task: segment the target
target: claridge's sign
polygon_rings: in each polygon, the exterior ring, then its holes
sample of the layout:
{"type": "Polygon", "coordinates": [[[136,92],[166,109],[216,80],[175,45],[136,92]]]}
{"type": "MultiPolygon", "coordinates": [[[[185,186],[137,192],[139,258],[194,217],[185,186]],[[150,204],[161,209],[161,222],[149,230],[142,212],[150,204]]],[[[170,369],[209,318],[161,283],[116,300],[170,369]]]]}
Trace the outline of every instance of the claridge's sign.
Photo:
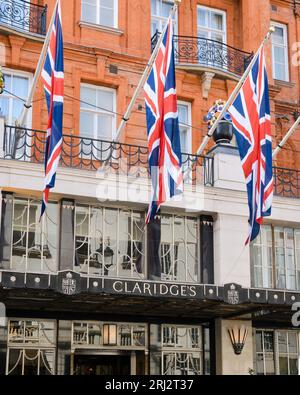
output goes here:
{"type": "Polygon", "coordinates": [[[104,279],[104,287],[103,291],[108,293],[119,294],[136,295],[145,296],[168,297],[195,298],[203,298],[203,286],[186,284],[162,283],[158,282],[136,281],[116,280],[108,279],[104,279]]]}

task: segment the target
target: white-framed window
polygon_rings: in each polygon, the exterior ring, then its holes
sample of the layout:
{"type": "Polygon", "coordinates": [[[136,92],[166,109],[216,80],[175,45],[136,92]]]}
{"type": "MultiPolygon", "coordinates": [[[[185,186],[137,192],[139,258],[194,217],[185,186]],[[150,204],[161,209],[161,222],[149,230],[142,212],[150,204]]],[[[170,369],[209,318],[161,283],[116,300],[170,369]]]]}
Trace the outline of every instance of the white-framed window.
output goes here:
{"type": "Polygon", "coordinates": [[[10,319],[8,323],[8,344],[7,351],[6,374],[9,375],[55,375],[55,358],[56,336],[56,326],[54,320],[18,319],[10,319]]]}
{"type": "Polygon", "coordinates": [[[187,153],[187,154],[191,153],[192,143],[192,137],[191,126],[192,122],[191,115],[191,103],[183,101],[178,101],[178,114],[180,133],[181,145],[181,149],[183,153],[187,153]]]}
{"type": "Polygon", "coordinates": [[[118,28],[118,0],[82,0],[82,21],[103,26],[114,28],[118,28]]]}
{"type": "Polygon", "coordinates": [[[103,143],[102,140],[110,142],[114,139],[116,131],[116,90],[109,88],[86,84],[81,84],[81,91],[80,95],[81,99],[80,112],[80,136],[87,139],[83,145],[81,155],[83,158],[98,159],[104,160],[109,153],[109,143],[103,143]]]}
{"type": "Polygon", "coordinates": [[[161,273],[161,280],[164,281],[182,282],[197,283],[199,280],[200,271],[199,254],[199,243],[200,239],[199,232],[199,223],[198,218],[183,216],[163,214],[160,215],[161,223],[161,236],[160,251],[161,273]]]}
{"type": "MultiPolygon", "coordinates": [[[[155,31],[162,32],[166,22],[167,22],[169,15],[171,10],[174,5],[174,1],[172,0],[151,0],[151,37],[157,32],[155,31]]],[[[177,31],[177,15],[176,13],[174,20],[175,32],[177,31]]]]}
{"type": "Polygon", "coordinates": [[[180,137],[182,156],[182,165],[184,176],[185,182],[189,182],[192,178],[192,164],[190,160],[190,156],[185,154],[191,154],[192,146],[192,135],[191,126],[192,122],[191,115],[191,103],[183,101],[178,101],[178,117],[179,121],[180,137]]]}
{"type": "Polygon", "coordinates": [[[277,226],[273,227],[269,225],[261,226],[261,233],[251,245],[252,283],[254,287],[263,288],[270,288],[294,290],[300,290],[300,229],[296,229],[277,226]]]}
{"type": "Polygon", "coordinates": [[[92,206],[76,204],[75,211],[74,246],[74,256],[75,270],[83,274],[121,278],[144,278],[146,271],[146,253],[146,246],[145,242],[146,234],[143,227],[144,223],[144,213],[135,211],[109,208],[98,206],[92,206]]]}
{"type": "Polygon", "coordinates": [[[197,32],[199,38],[204,38],[217,41],[222,43],[226,43],[227,39],[226,18],[226,12],[221,10],[211,8],[203,6],[197,6],[197,32]]]}
{"type": "MultiPolygon", "coordinates": [[[[14,125],[20,116],[23,110],[24,106],[24,101],[22,101],[27,99],[32,78],[32,74],[15,70],[3,68],[3,70],[5,81],[5,90],[0,96],[0,112],[5,116],[5,120],[8,125],[14,125]]],[[[31,110],[29,110],[25,121],[23,126],[30,128],[32,123],[32,114],[31,110]]]]}
{"type": "Polygon", "coordinates": [[[272,22],[275,28],[275,31],[272,36],[272,48],[273,70],[273,78],[277,80],[285,81],[289,81],[289,72],[288,49],[288,44],[287,25],[282,24],[278,23],[272,22]]]}
{"type": "Polygon", "coordinates": [[[255,352],[256,358],[255,362],[257,375],[300,375],[299,362],[300,358],[299,339],[300,333],[299,331],[285,330],[271,330],[257,329],[255,332],[255,352]]]}
{"type": "Polygon", "coordinates": [[[58,218],[59,212],[57,202],[48,202],[47,211],[40,221],[41,206],[42,202],[39,200],[24,198],[14,197],[11,204],[13,204],[12,211],[11,235],[12,241],[9,261],[5,260],[0,260],[0,268],[3,269],[28,273],[56,273],[58,266],[58,218]]]}
{"type": "Polygon", "coordinates": [[[161,343],[162,347],[161,362],[161,374],[166,375],[203,375],[203,361],[202,363],[203,356],[202,333],[203,330],[201,326],[196,326],[192,327],[188,326],[168,325],[161,325],[161,343]]]}

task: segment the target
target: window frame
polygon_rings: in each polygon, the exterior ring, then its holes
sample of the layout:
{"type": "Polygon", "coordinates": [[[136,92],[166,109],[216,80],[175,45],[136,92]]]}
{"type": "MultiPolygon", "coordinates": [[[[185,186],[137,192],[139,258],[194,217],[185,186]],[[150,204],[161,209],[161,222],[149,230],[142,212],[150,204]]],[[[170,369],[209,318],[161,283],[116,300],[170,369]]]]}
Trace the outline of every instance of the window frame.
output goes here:
{"type": "MultiPolygon", "coordinates": [[[[168,17],[164,17],[158,14],[153,14],[152,9],[152,4],[150,4],[151,20],[151,25],[150,29],[152,30],[152,23],[154,19],[157,23],[158,21],[161,29],[158,29],[159,33],[162,33],[164,26],[168,19],[168,17]]],[[[174,29],[174,34],[178,34],[178,11],[177,9],[175,16],[173,17],[174,29]]],[[[174,4],[174,0],[155,0],[155,4],[156,8],[155,13],[157,10],[157,5],[158,3],[162,4],[162,2],[168,3],[173,6],[174,4]]],[[[156,32],[151,32],[151,36],[153,36],[156,32]]]]}
{"type": "Polygon", "coordinates": [[[205,6],[198,4],[197,7],[197,36],[199,36],[199,30],[201,29],[207,32],[208,32],[208,39],[216,41],[215,40],[211,38],[211,33],[221,33],[221,31],[217,29],[213,29],[212,27],[205,27],[198,24],[198,10],[202,10],[206,11],[218,13],[220,15],[222,15],[224,26],[224,30],[222,31],[223,39],[223,44],[227,44],[227,11],[216,8],[205,6]]]}
{"type": "MultiPolygon", "coordinates": [[[[280,375],[280,370],[279,359],[280,355],[290,355],[288,348],[286,353],[280,353],[279,349],[278,338],[280,332],[287,334],[287,348],[288,346],[288,338],[290,333],[296,333],[297,343],[298,367],[298,375],[300,375],[300,330],[283,329],[279,328],[273,329],[261,328],[259,327],[254,329],[254,340],[253,342],[255,359],[254,364],[257,376],[257,358],[258,354],[263,354],[264,371],[264,375],[266,375],[265,362],[265,356],[264,341],[263,344],[263,350],[260,352],[257,351],[256,346],[256,336],[259,331],[263,334],[266,332],[273,332],[273,349],[274,373],[276,375],[280,375]]],[[[289,367],[289,363],[288,361],[288,369],[289,367]]],[[[267,354],[271,354],[270,352],[267,354]]]]}
{"type": "MultiPolygon", "coordinates": [[[[175,372],[177,368],[176,362],[178,361],[178,355],[185,355],[188,357],[186,359],[188,367],[190,371],[189,358],[198,353],[197,359],[199,359],[200,365],[199,375],[204,375],[204,354],[205,354],[203,342],[204,340],[204,327],[201,325],[189,325],[167,324],[162,324],[160,327],[160,334],[161,356],[161,375],[167,374],[167,370],[165,370],[164,359],[165,356],[175,359],[175,366],[173,366],[175,372]],[[178,341],[178,329],[185,329],[187,334],[183,335],[188,338],[192,330],[197,330],[199,337],[198,341],[199,343],[197,347],[181,347],[178,341]],[[175,342],[172,342],[167,345],[164,343],[165,337],[164,338],[165,331],[171,334],[174,330],[174,338],[175,342]]],[[[181,371],[185,371],[182,368],[181,371]]]]}
{"type": "MultiPolygon", "coordinates": [[[[272,259],[272,285],[268,287],[261,287],[267,289],[272,289],[294,291],[300,291],[300,262],[298,262],[297,252],[298,248],[296,246],[295,235],[296,231],[299,231],[300,229],[286,226],[278,225],[267,224],[262,227],[271,227],[272,243],[272,251],[271,255],[272,259]],[[276,229],[282,229],[283,233],[283,239],[284,261],[284,265],[285,287],[283,288],[277,286],[278,280],[278,268],[276,256],[276,249],[279,248],[276,243],[276,229]],[[294,262],[295,278],[296,289],[288,288],[288,275],[290,271],[288,268],[287,252],[286,241],[287,237],[286,234],[286,230],[293,230],[293,250],[294,262]]],[[[255,283],[255,267],[261,267],[263,271],[268,266],[261,264],[263,265],[255,265],[252,256],[252,249],[256,242],[255,240],[252,245],[251,243],[250,253],[251,275],[251,283],[253,288],[262,288],[255,283]]],[[[261,255],[264,255],[262,248],[267,246],[260,241],[258,245],[261,250],[261,255]]]]}
{"type": "MultiPolygon", "coordinates": [[[[143,245],[141,254],[140,255],[143,265],[141,272],[138,272],[134,254],[137,241],[134,237],[134,226],[135,224],[134,217],[136,213],[140,214],[143,222],[144,220],[144,212],[132,209],[125,209],[121,207],[113,207],[98,205],[86,204],[79,202],[75,202],[74,221],[73,259],[73,270],[80,273],[83,275],[87,274],[88,276],[97,278],[101,277],[110,278],[130,279],[138,281],[139,280],[146,280],[148,270],[147,263],[147,232],[143,230],[142,241],[143,245]],[[116,223],[113,225],[118,229],[115,247],[117,252],[116,261],[112,266],[113,273],[109,273],[110,268],[108,267],[107,275],[105,273],[107,268],[104,261],[97,270],[91,270],[91,265],[92,259],[89,254],[85,259],[83,264],[76,265],[76,253],[86,243],[88,251],[96,236],[92,236],[92,230],[91,221],[94,209],[100,210],[102,217],[99,229],[103,232],[101,233],[103,246],[107,245],[107,235],[106,231],[107,211],[113,210],[116,215],[116,223]],[[126,212],[130,214],[130,224],[131,234],[127,241],[127,247],[130,242],[131,256],[129,260],[130,269],[121,269],[122,264],[120,261],[122,254],[120,251],[122,242],[121,238],[122,234],[119,233],[121,218],[122,213],[126,212]],[[88,229],[85,233],[79,235],[78,226],[81,226],[84,222],[78,225],[77,222],[77,213],[82,215],[84,209],[85,212],[88,229]],[[80,247],[77,247],[78,238],[85,238],[80,247]],[[128,272],[123,273],[122,271],[130,270],[130,276],[128,272]],[[100,275],[98,272],[100,268],[100,275]]],[[[94,254],[96,250],[91,250],[94,254]]],[[[103,257],[104,252],[102,252],[103,257]]]]}
{"type": "MultiPolygon", "coordinates": [[[[82,111],[94,115],[93,123],[95,123],[95,117],[102,114],[111,115],[112,121],[111,142],[115,138],[116,134],[116,129],[117,117],[116,113],[117,103],[117,90],[109,87],[91,84],[82,82],[80,85],[80,100],[81,98],[81,88],[84,87],[95,90],[96,92],[100,91],[113,92],[113,102],[112,104],[113,110],[106,110],[102,110],[98,108],[81,108],[82,104],[80,101],[80,118],[82,111]]],[[[97,140],[102,140],[102,138],[98,136],[94,137],[96,132],[97,134],[98,128],[93,126],[94,131],[92,139],[97,140]]],[[[79,136],[84,137],[81,132],[79,123],[79,136]]],[[[98,125],[98,118],[97,121],[97,127],[98,125]]],[[[90,138],[89,136],[85,138],[90,138]]]]}
{"type": "MultiPolygon", "coordinates": [[[[45,322],[49,322],[53,323],[54,331],[54,343],[50,345],[46,345],[40,344],[40,340],[37,344],[23,342],[17,343],[10,342],[9,332],[8,332],[6,345],[7,343],[5,374],[9,376],[9,358],[11,350],[19,350],[22,355],[19,361],[21,360],[22,371],[21,375],[24,375],[25,361],[25,354],[26,350],[34,350],[38,353],[37,362],[37,375],[41,375],[40,374],[41,351],[51,351],[53,354],[53,373],[50,375],[55,375],[57,369],[56,365],[57,345],[57,336],[58,326],[56,320],[51,319],[33,318],[13,317],[9,317],[7,327],[9,331],[11,321],[23,321],[23,323],[30,321],[34,321],[38,322],[39,326],[39,335],[40,333],[40,323],[45,322]]],[[[24,335],[24,341],[25,339],[25,333],[24,335]]]]}
{"type": "Polygon", "coordinates": [[[274,43],[273,38],[272,41],[272,70],[273,78],[278,81],[289,82],[290,80],[290,72],[289,67],[290,63],[289,58],[288,41],[289,43],[288,36],[288,25],[286,24],[272,21],[271,24],[275,27],[283,29],[283,34],[284,44],[282,45],[283,44],[274,43]],[[284,49],[285,59],[286,59],[284,63],[285,67],[285,78],[284,80],[276,78],[276,72],[275,51],[275,46],[278,46],[284,49]]]}
{"type": "Polygon", "coordinates": [[[100,24],[101,4],[101,0],[97,0],[96,7],[97,11],[96,18],[96,22],[94,22],[86,21],[83,17],[83,5],[87,2],[82,0],[81,3],[81,21],[85,23],[95,25],[95,26],[99,26],[110,29],[118,29],[118,14],[119,16],[118,7],[118,0],[112,0],[114,1],[113,5],[114,17],[113,26],[100,24]]]}
{"type": "MultiPolygon", "coordinates": [[[[187,129],[188,136],[187,141],[188,148],[188,152],[183,152],[190,155],[192,152],[192,106],[190,102],[182,100],[178,100],[178,108],[179,106],[183,106],[187,107],[187,125],[181,123],[178,114],[179,128],[183,127],[187,129]]],[[[180,129],[180,131],[180,138],[182,134],[180,129]]]]}
{"type": "MultiPolygon", "coordinates": [[[[4,75],[9,73],[11,77],[16,77],[27,78],[28,82],[28,90],[27,97],[22,99],[27,99],[32,83],[33,78],[33,74],[25,71],[14,69],[3,67],[2,66],[2,71],[4,75]]],[[[21,100],[8,93],[4,91],[1,96],[8,99],[9,101],[9,113],[7,124],[13,126],[13,122],[9,120],[12,116],[12,112],[13,108],[11,104],[12,103],[16,100],[20,101],[21,100]]],[[[26,123],[25,121],[24,123],[24,127],[28,129],[32,129],[32,108],[31,106],[27,113],[26,123]]]]}
{"type": "MultiPolygon", "coordinates": [[[[25,274],[26,273],[57,274],[59,267],[59,246],[58,231],[55,238],[56,243],[55,247],[51,246],[55,249],[52,259],[55,266],[53,270],[49,269],[49,266],[43,261],[45,257],[44,252],[44,247],[49,244],[47,229],[48,225],[48,221],[53,223],[53,218],[49,218],[48,214],[44,215],[40,222],[34,222],[34,224],[29,223],[30,217],[30,211],[32,207],[38,207],[42,205],[42,201],[38,199],[16,195],[17,196],[13,196],[12,202],[13,206],[12,211],[11,236],[12,242],[10,248],[10,263],[9,271],[19,271],[18,265],[14,261],[14,246],[17,244],[13,242],[14,238],[14,232],[23,232],[25,236],[21,237],[25,240],[25,253],[23,256],[24,261],[22,265],[25,274]],[[34,241],[39,238],[41,239],[41,251],[37,250],[41,255],[39,258],[40,269],[31,269],[28,267],[32,264],[30,254],[32,247],[29,247],[29,234],[34,233],[34,241]],[[16,221],[15,214],[15,208],[16,204],[20,204],[22,201],[23,212],[25,212],[25,217],[24,225],[19,225],[14,222],[16,221]]],[[[54,200],[50,200],[49,204],[56,204],[56,215],[57,223],[54,225],[59,229],[59,211],[60,203],[54,200]]]]}

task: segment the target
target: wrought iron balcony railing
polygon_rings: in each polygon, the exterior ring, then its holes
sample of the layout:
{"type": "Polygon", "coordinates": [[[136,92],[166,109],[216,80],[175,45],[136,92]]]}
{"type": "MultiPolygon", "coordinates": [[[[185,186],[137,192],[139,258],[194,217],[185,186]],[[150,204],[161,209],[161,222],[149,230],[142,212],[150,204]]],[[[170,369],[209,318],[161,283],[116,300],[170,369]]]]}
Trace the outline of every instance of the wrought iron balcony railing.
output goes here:
{"type": "Polygon", "coordinates": [[[41,6],[28,1],[20,0],[0,0],[0,25],[5,25],[12,28],[20,30],[24,32],[37,34],[42,35],[46,35],[46,26],[47,10],[47,6],[41,6]]]}
{"type": "MultiPolygon", "coordinates": [[[[242,75],[251,61],[253,54],[245,52],[220,42],[214,40],[198,37],[182,36],[174,35],[175,61],[177,65],[197,65],[215,69],[219,69],[227,73],[231,73],[240,76],[242,75]]],[[[160,33],[156,32],[151,40],[151,46],[153,50],[158,40],[160,33]]]]}
{"type": "Polygon", "coordinates": [[[274,167],[274,193],[279,196],[286,197],[291,197],[300,198],[300,170],[295,170],[284,168],[278,167],[274,167]]]}
{"type": "MultiPolygon", "coordinates": [[[[136,177],[149,177],[148,160],[148,148],[146,147],[129,144],[108,141],[73,135],[64,135],[60,165],[66,167],[90,170],[106,169],[117,174],[125,174],[136,177]]],[[[44,157],[46,134],[45,132],[12,126],[6,126],[4,132],[4,137],[3,142],[0,142],[0,151],[4,159],[13,159],[27,162],[40,163],[44,163],[44,157]]],[[[208,186],[213,186],[214,179],[213,172],[213,157],[208,157],[189,154],[183,154],[183,160],[184,180],[191,184],[201,183],[208,186]]]]}

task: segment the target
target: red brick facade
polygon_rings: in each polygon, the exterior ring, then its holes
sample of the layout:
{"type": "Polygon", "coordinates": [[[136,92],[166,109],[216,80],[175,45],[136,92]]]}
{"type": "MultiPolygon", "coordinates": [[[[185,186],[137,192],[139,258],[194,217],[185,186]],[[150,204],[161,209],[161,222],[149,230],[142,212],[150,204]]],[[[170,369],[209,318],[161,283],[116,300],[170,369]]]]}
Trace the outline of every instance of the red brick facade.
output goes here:
{"type": "MultiPolygon", "coordinates": [[[[89,26],[81,23],[81,0],[62,0],[62,11],[65,53],[65,91],[67,95],[65,99],[64,132],[77,134],[79,130],[80,102],[80,82],[116,88],[117,92],[117,113],[124,113],[151,52],[151,0],[118,0],[118,28],[108,29],[101,26],[89,26]],[[118,65],[118,74],[110,73],[109,65],[118,65]]],[[[266,33],[271,21],[287,24],[289,56],[289,82],[275,81],[272,77],[271,44],[267,45],[267,58],[271,96],[272,118],[274,142],[279,141],[293,123],[293,112],[300,111],[300,67],[296,63],[297,58],[296,47],[300,40],[300,6],[292,1],[276,0],[182,0],[178,14],[178,34],[184,36],[197,36],[197,4],[225,11],[226,15],[227,44],[238,49],[248,52],[255,51],[266,33]],[[281,116],[286,115],[289,121],[281,116]]],[[[216,72],[208,92],[208,98],[203,97],[203,68],[199,67],[192,68],[177,67],[177,81],[178,99],[191,102],[191,111],[192,125],[197,128],[192,129],[192,146],[194,153],[206,132],[206,126],[203,118],[213,101],[218,98],[226,99],[234,87],[237,79],[230,75],[216,72]]],[[[11,69],[23,70],[33,73],[41,50],[42,40],[32,38],[28,35],[4,31],[0,35],[0,40],[6,47],[5,58],[0,64],[11,69]]],[[[123,137],[127,142],[146,145],[145,112],[138,109],[138,104],[144,104],[141,94],[123,137]]],[[[286,150],[279,154],[277,164],[284,167],[300,168],[300,163],[297,159],[300,151],[300,129],[286,146],[286,150]]],[[[32,122],[32,128],[46,130],[47,118],[45,100],[37,100],[43,97],[43,90],[40,82],[34,98],[32,122]]],[[[45,0],[38,3],[48,5],[48,24],[56,1],[54,0],[45,0]]],[[[118,116],[117,125],[122,117],[118,116]]]]}

